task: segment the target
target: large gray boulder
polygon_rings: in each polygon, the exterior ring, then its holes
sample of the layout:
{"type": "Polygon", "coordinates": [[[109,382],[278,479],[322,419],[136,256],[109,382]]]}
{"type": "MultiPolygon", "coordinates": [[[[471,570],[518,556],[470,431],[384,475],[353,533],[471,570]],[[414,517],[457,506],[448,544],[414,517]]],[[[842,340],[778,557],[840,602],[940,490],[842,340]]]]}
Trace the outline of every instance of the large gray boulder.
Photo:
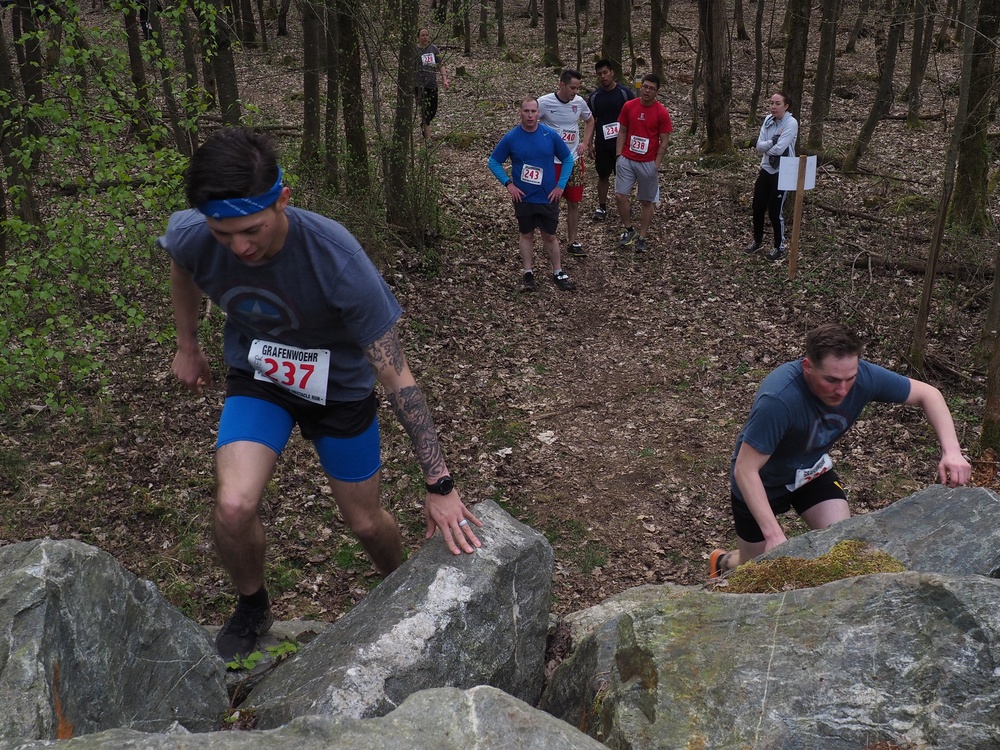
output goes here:
{"type": "Polygon", "coordinates": [[[611,618],[582,641],[569,660],[558,668],[540,706],[612,746],[637,750],[742,747],[796,750],[856,750],[883,741],[930,750],[969,750],[1000,746],[1000,581],[982,577],[952,577],[909,572],[845,579],[821,587],[764,595],[739,595],[666,587],[656,604],[633,604],[631,611],[611,618]]]}
{"type": "MultiPolygon", "coordinates": [[[[58,743],[58,750],[465,750],[509,750],[513,748],[556,750],[605,750],[603,745],[564,723],[496,689],[483,686],[464,691],[452,688],[443,688],[415,693],[397,709],[385,717],[361,720],[344,717],[317,716],[297,718],[282,728],[267,731],[223,732],[194,735],[178,734],[154,735],[125,730],[114,730],[58,743]]],[[[0,742],[0,750],[37,750],[54,747],[55,742],[0,742]]]]}
{"type": "Polygon", "coordinates": [[[759,558],[792,557],[811,559],[826,553],[841,540],[860,540],[895,557],[910,570],[958,575],[995,575],[1000,565],[1000,496],[984,488],[949,488],[943,485],[933,485],[878,511],[850,518],[821,531],[812,532],[792,538],[759,558]]]}
{"type": "Polygon", "coordinates": [[[49,738],[69,734],[78,735],[118,727],[160,732],[176,722],[192,731],[212,730],[228,705],[222,663],[205,631],[165,601],[152,583],[136,578],[105,552],[76,541],[39,540],[0,547],[0,738],[49,738]]]}
{"type": "Polygon", "coordinates": [[[475,512],[485,525],[476,532],[484,546],[473,554],[454,556],[437,537],[384,581],[358,605],[265,678],[250,694],[245,703],[258,711],[260,728],[275,728],[300,716],[319,714],[363,718],[388,714],[410,695],[426,688],[447,686],[465,688],[488,684],[534,705],[542,689],[544,656],[550,606],[553,553],[545,537],[516,521],[492,501],[476,504],[475,512]]]}
{"type": "Polygon", "coordinates": [[[789,541],[767,556],[817,557],[843,539],[863,539],[921,572],[940,568],[956,575],[912,572],[847,579],[816,588],[765,595],[736,595],[671,585],[635,587],[568,618],[574,652],[557,670],[542,698],[541,707],[614,746],[637,750],[699,747],[852,750],[886,740],[906,747],[957,750],[1000,746],[1000,580],[968,573],[993,573],[1000,544],[1000,509],[995,493],[978,489],[949,490],[937,485],[884,509],[789,541]]]}

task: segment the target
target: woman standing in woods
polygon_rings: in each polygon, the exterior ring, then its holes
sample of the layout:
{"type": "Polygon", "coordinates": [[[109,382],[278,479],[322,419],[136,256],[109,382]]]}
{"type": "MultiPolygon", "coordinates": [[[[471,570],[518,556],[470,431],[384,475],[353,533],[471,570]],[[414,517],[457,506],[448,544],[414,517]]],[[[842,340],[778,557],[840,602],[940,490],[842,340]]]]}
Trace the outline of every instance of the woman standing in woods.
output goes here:
{"type": "Polygon", "coordinates": [[[747,254],[753,254],[763,246],[765,212],[769,216],[774,238],[773,249],[766,253],[767,260],[779,261],[785,254],[783,239],[784,232],[783,207],[786,192],[778,189],[778,174],[781,156],[794,156],[798,130],[798,122],[789,111],[791,103],[783,91],[773,93],[769,102],[770,113],[763,122],[755,149],[762,154],[760,169],[755,183],[752,201],[753,223],[753,241],[744,249],[747,254]]]}

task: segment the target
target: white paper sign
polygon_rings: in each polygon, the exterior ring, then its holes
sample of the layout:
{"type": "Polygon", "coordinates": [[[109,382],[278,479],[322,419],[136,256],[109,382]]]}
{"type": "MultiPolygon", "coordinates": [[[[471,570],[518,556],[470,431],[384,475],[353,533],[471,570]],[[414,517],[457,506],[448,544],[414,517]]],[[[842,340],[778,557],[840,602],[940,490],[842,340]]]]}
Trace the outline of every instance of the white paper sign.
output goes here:
{"type": "MultiPolygon", "coordinates": [[[[800,157],[781,157],[778,178],[778,189],[784,191],[795,191],[798,183],[798,173],[800,157]]],[[[813,155],[806,158],[805,190],[815,189],[815,184],[817,164],[817,157],[813,155]]]]}

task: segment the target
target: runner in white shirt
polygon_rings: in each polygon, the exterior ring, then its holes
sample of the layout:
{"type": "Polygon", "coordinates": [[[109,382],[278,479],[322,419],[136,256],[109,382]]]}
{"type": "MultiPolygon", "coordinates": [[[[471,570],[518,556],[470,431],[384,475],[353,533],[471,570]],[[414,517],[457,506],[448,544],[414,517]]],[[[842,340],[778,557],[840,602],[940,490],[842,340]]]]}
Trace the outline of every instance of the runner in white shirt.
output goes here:
{"type": "MultiPolygon", "coordinates": [[[[573,153],[575,158],[573,171],[563,195],[567,203],[568,254],[578,257],[585,257],[586,253],[577,238],[577,233],[583,190],[584,167],[583,158],[586,152],[586,144],[591,141],[595,123],[590,109],[585,100],[578,94],[581,84],[581,75],[577,70],[567,69],[561,73],[556,92],[541,96],[538,100],[539,122],[556,130],[573,153]],[[584,136],[580,137],[579,123],[582,118],[585,124],[584,136]]],[[[559,172],[557,166],[557,180],[559,172]]]]}

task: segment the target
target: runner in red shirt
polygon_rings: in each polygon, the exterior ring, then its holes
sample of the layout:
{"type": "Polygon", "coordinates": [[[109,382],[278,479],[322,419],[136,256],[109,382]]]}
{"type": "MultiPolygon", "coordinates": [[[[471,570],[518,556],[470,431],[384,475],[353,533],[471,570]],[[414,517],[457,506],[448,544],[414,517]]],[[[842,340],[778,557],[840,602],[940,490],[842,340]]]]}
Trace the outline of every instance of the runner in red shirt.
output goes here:
{"type": "Polygon", "coordinates": [[[620,126],[616,147],[617,158],[615,191],[618,210],[623,222],[624,231],[620,235],[620,246],[634,246],[636,252],[640,253],[646,250],[648,232],[658,191],[658,170],[667,148],[672,127],[669,111],[656,99],[661,81],[655,74],[646,74],[642,80],[639,98],[627,102],[623,107],[619,118],[620,126]],[[633,186],[637,186],[637,196],[640,202],[640,227],[638,233],[632,223],[629,196],[633,186]]]}

